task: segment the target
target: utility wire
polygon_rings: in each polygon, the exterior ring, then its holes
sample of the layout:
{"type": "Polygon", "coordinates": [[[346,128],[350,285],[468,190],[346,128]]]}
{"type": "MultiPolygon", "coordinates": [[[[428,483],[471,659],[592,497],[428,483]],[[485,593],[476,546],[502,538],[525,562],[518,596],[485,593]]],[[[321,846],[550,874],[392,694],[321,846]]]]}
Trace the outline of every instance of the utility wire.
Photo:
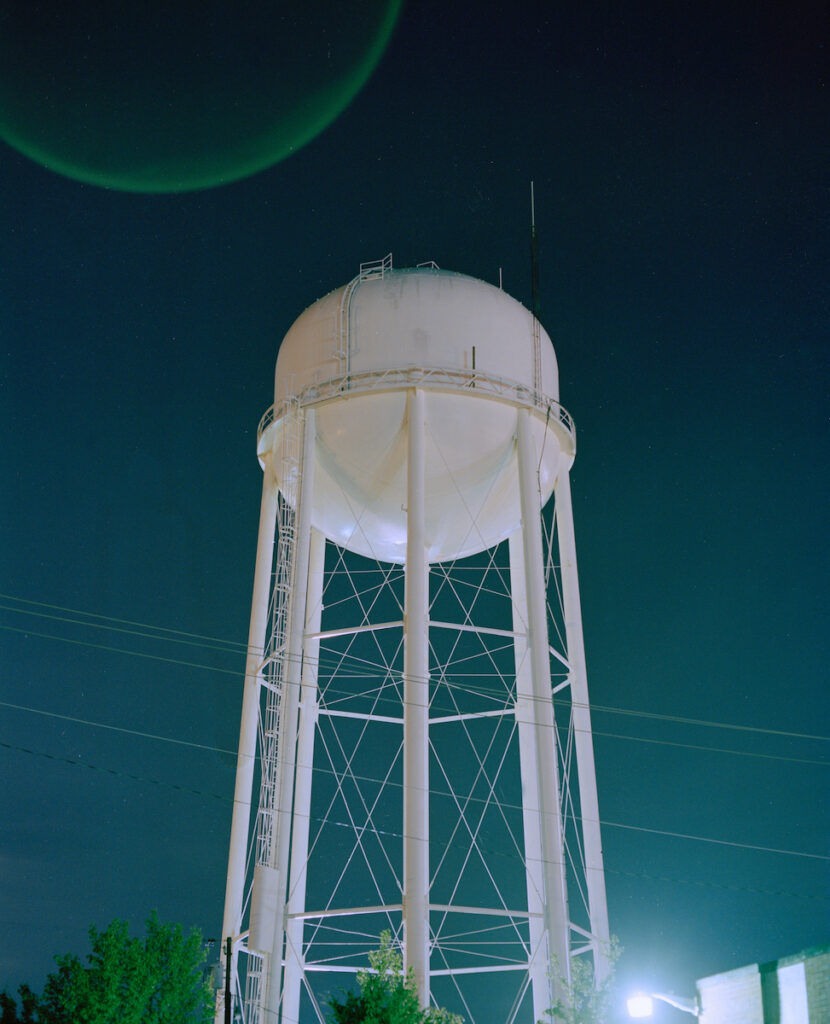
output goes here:
{"type": "MultiPolygon", "coordinates": [[[[830,861],[830,856],[763,846],[713,838],[615,822],[600,820],[602,826],[709,843],[743,849],[794,856],[810,859],[830,861]]],[[[522,811],[522,805],[500,801],[493,797],[487,798],[470,796],[465,798],[469,802],[489,804],[503,811],[522,811]]],[[[403,783],[364,776],[358,776],[345,769],[342,775],[351,779],[355,782],[369,783],[383,787],[389,785],[395,788],[403,788],[403,783]]],[[[158,739],[190,746],[201,746],[188,742],[125,729],[117,728],[119,732],[132,733],[144,738],[158,739]]],[[[329,769],[312,765],[311,770],[316,773],[340,777],[334,768],[329,769]]],[[[443,798],[453,798],[453,793],[427,788],[428,795],[443,798]]],[[[27,710],[19,706],[0,702],[0,706],[7,706],[27,710]]],[[[203,747],[221,752],[233,753],[219,748],[203,747]]],[[[53,715],[64,720],[69,716],[53,715]]],[[[84,724],[99,725],[99,723],[85,722],[84,724]]],[[[39,712],[43,714],[52,715],[48,712],[39,712]]],[[[68,763],[75,764],[74,760],[68,763]]],[[[116,728],[108,726],[104,728],[116,728]]]]}
{"type": "Polygon", "coordinates": [[[0,706],[32,713],[61,720],[139,737],[203,750],[211,752],[226,754],[236,757],[237,751],[156,734],[94,721],[0,700],[0,706]]]}
{"type": "MultiPolygon", "coordinates": [[[[830,742],[830,737],[826,736],[706,720],[593,704],[588,707],[592,713],[605,713],[710,728],[714,728],[813,741],[830,742]]],[[[0,624],[0,629],[28,636],[46,639],[153,660],[235,676],[240,679],[244,674],[240,669],[230,669],[142,652],[55,635],[35,632],[26,629],[0,624]]],[[[342,661],[356,662],[367,668],[374,668],[376,672],[348,673],[348,678],[374,678],[379,673],[385,677],[395,671],[385,664],[347,653],[337,655],[342,661]]],[[[460,686],[449,679],[443,679],[442,684],[460,689],[466,688],[472,695],[504,697],[504,689],[467,685],[460,686]]],[[[336,658],[322,658],[318,659],[318,668],[335,668],[340,662],[336,658]]],[[[483,673],[472,673],[473,678],[487,675],[483,673]]],[[[463,674],[451,672],[458,679],[463,674]]],[[[479,656],[485,656],[486,652],[482,651],[479,656]]],[[[715,749],[719,748],[696,748],[691,749],[715,749]]]]}
{"type": "MultiPolygon", "coordinates": [[[[195,789],[166,781],[94,765],[88,762],[67,758],[0,741],[0,747],[57,762],[143,783],[147,783],[233,804],[233,798],[195,789]]],[[[625,829],[728,846],[736,848],[822,860],[830,860],[828,856],[734,842],[610,822],[600,821],[601,826],[625,829]]],[[[718,888],[728,888],[763,895],[790,896],[830,902],[830,896],[824,897],[778,892],[692,881],[618,871],[605,870],[610,873],[667,882],[680,882],[685,881],[689,884],[708,885],[718,888]]],[[[353,831],[357,827],[351,822],[341,822],[329,816],[323,817],[309,815],[309,820],[324,826],[334,826],[353,831]]],[[[404,833],[376,828],[368,824],[360,827],[361,833],[368,832],[378,837],[405,839],[404,833]]],[[[515,861],[516,856],[503,850],[497,850],[483,846],[482,851],[515,861]]],[[[497,801],[490,801],[495,805],[508,809],[521,810],[519,805],[502,804],[497,801]]],[[[444,847],[444,841],[440,839],[428,839],[429,843],[444,847]]],[[[429,789],[430,795],[447,796],[452,795],[429,789]]],[[[336,775],[331,769],[314,768],[313,770],[336,775]]],[[[350,776],[361,781],[382,781],[350,776]]]]}
{"type": "Polygon", "coordinates": [[[805,858],[826,861],[830,861],[830,855],[826,855],[774,848],[706,837],[675,832],[600,820],[602,826],[665,836],[672,838],[678,838],[749,850],[755,850],[768,853],[783,854],[805,858]]]}
{"type": "Polygon", "coordinates": [[[238,669],[226,669],[212,665],[198,664],[159,655],[118,648],[110,645],[96,644],[86,641],[35,632],[26,629],[4,625],[0,625],[0,629],[7,631],[43,639],[57,640],[77,646],[82,646],[94,649],[103,650],[158,661],[174,664],[185,667],[198,668],[230,675],[240,676],[238,669]]]}
{"type": "MultiPolygon", "coordinates": [[[[617,734],[593,729],[593,736],[694,750],[709,753],[723,753],[733,755],[825,767],[830,763],[825,760],[803,758],[752,751],[746,751],[621,734],[617,734]]],[[[699,725],[704,724],[697,720],[689,720],[679,719],[675,716],[659,716],[644,712],[639,712],[610,708],[600,708],[599,710],[636,717],[665,719],[699,725]]],[[[108,647],[104,649],[170,662],[176,664],[213,670],[214,666],[206,666],[139,652],[126,652],[121,649],[108,647]]],[[[821,737],[808,737],[803,735],[770,730],[757,730],[746,727],[736,726],[742,731],[756,731],[767,734],[784,735],[791,738],[817,739],[821,737]]],[[[51,714],[55,717],[62,717],[55,713],[51,713],[44,710],[0,701],[0,706],[5,706],[40,714],[51,714]]],[[[341,695],[347,698],[357,696],[350,691],[340,690],[328,686],[325,691],[327,695],[341,695]]],[[[396,706],[400,704],[400,698],[390,694],[387,698],[378,698],[396,706]]],[[[445,711],[452,713],[456,709],[449,707],[443,708],[433,703],[431,707],[432,712],[445,711]]],[[[468,689],[448,680],[442,680],[448,687],[463,690],[468,689]]],[[[237,670],[216,669],[227,674],[232,674],[238,678],[242,675],[237,670]]],[[[101,725],[101,723],[87,722],[81,719],[73,719],[69,716],[62,716],[69,720],[74,720],[82,724],[101,725]]],[[[87,645],[87,641],[68,641],[76,644],[87,645]]],[[[562,732],[567,730],[567,726],[556,724],[562,732]]],[[[704,723],[708,724],[719,724],[724,728],[731,728],[724,723],[704,723]]],[[[503,690],[497,693],[503,701],[505,695],[503,690]]],[[[88,645],[98,649],[102,645],[88,645]]],[[[149,738],[162,738],[149,734],[149,738]]],[[[233,755],[234,751],[224,751],[233,755]]],[[[592,706],[591,710],[598,710],[592,706]]]]}
{"type": "Polygon", "coordinates": [[[830,902],[830,893],[823,895],[796,893],[788,891],[762,889],[755,887],[713,882],[708,880],[694,880],[637,872],[625,871],[604,866],[605,875],[610,874],[618,876],[673,884],[692,885],[697,887],[712,888],[723,890],[791,899],[804,899],[819,902],[830,902]]]}
{"type": "MultiPolygon", "coordinates": [[[[636,742],[698,751],[706,753],[714,753],[756,758],[817,766],[825,768],[830,767],[830,761],[821,759],[811,759],[772,754],[763,752],[745,751],[701,745],[690,744],[631,735],[611,733],[592,729],[591,736],[597,737],[626,740],[636,742]]],[[[567,732],[567,726],[556,726],[560,731],[567,732]]]]}
{"type": "MultiPolygon", "coordinates": [[[[830,767],[830,761],[819,759],[811,759],[757,752],[689,744],[643,737],[592,730],[592,736],[597,737],[614,739],[700,751],[704,753],[713,753],[780,761],[823,767],[830,767]]],[[[84,725],[120,732],[144,738],[182,745],[237,757],[237,751],[122,727],[59,713],[40,708],[0,700],[0,706],[84,725]]],[[[562,733],[568,733],[568,726],[557,723],[555,727],[562,733]]],[[[400,704],[400,700],[393,703],[400,704]]]]}
{"type": "Polygon", "coordinates": [[[128,629],[121,626],[114,626],[104,622],[92,622],[64,615],[58,615],[42,611],[18,608],[5,604],[0,604],[0,611],[7,611],[85,627],[86,628],[104,630],[154,640],[158,640],[169,643],[176,643],[199,648],[217,650],[235,654],[244,653],[245,646],[234,642],[211,640],[207,638],[188,639],[184,636],[168,635],[161,635],[157,632],[151,632],[157,627],[148,627],[144,629],[128,629]]]}
{"type": "MultiPolygon", "coordinates": [[[[117,618],[100,614],[22,598],[0,593],[0,600],[12,601],[52,610],[64,612],[78,616],[116,623],[120,625],[134,626],[153,631],[191,639],[208,641],[217,644],[226,645],[240,649],[244,652],[247,644],[237,641],[232,641],[201,634],[187,632],[173,628],[157,626],[133,620],[117,618]]],[[[26,609],[15,609],[10,609],[22,612],[26,609]]]]}
{"type": "Polygon", "coordinates": [[[657,720],[704,727],[724,729],[785,737],[790,738],[830,742],[830,737],[821,735],[809,734],[751,726],[732,724],[647,712],[590,704],[591,711],[604,712],[615,714],[646,718],[657,720]]]}
{"type": "Polygon", "coordinates": [[[147,783],[187,793],[201,797],[206,797],[224,802],[232,803],[234,798],[213,793],[195,789],[167,781],[145,776],[140,776],[119,770],[98,766],[87,762],[64,757],[0,741],[0,747],[16,752],[23,753],[76,767],[84,768],[93,771],[142,783],[147,783]]]}

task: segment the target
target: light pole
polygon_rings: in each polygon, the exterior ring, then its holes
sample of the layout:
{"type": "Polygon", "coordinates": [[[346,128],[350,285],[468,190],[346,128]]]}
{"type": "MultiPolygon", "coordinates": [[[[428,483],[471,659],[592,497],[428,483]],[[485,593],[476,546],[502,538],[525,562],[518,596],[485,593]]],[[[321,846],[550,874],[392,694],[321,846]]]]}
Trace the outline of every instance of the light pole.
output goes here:
{"type": "Polygon", "coordinates": [[[697,1000],[675,996],[671,994],[653,993],[636,993],[627,1000],[627,1008],[630,1017],[638,1019],[651,1017],[654,1011],[653,1002],[656,999],[666,1003],[677,1009],[695,1016],[699,1017],[699,1006],[697,1000]]]}

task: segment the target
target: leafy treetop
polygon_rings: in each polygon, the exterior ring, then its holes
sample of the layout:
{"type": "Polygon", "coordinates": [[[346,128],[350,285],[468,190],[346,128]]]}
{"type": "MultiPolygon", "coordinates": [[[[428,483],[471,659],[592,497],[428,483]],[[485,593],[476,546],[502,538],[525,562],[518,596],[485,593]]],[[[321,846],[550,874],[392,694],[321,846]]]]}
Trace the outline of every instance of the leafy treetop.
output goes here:
{"type": "Polygon", "coordinates": [[[380,949],[369,954],[370,968],[358,972],[359,993],[349,993],[342,1002],[333,996],[330,1000],[330,1024],[463,1024],[463,1018],[442,1008],[432,1007],[424,1010],[419,1004],[415,980],[411,968],[404,974],[400,953],[393,947],[390,932],[384,931],[380,937],[380,949]]]}
{"type": "Polygon", "coordinates": [[[185,936],[180,925],[162,924],[154,912],[146,923],[146,939],[130,938],[126,921],[115,920],[103,931],[90,928],[91,952],[86,966],[73,954],[56,957],[58,971],[49,975],[42,996],[36,997],[27,986],[21,986],[22,1016],[18,1017],[14,1000],[5,993],[0,994],[0,1024],[113,1024],[210,1024],[213,1018],[212,997],[204,972],[205,950],[201,934],[195,929],[185,936]]]}

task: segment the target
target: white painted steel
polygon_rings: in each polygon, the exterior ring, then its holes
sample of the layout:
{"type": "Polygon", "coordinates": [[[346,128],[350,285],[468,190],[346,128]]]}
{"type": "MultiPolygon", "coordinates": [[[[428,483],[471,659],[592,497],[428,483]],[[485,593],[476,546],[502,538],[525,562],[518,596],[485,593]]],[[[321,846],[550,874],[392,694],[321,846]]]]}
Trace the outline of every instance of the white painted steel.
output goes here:
{"type": "MultiPolygon", "coordinates": [[[[425,389],[426,418],[429,428],[425,473],[425,545],[430,563],[465,557],[501,543],[518,525],[520,517],[515,451],[516,407],[460,387],[443,391],[425,389]]],[[[313,525],[339,546],[370,558],[404,564],[406,548],[406,402],[402,390],[388,391],[380,389],[352,396],[346,393],[318,405],[319,437],[316,472],[319,501],[315,505],[313,525]]],[[[546,425],[536,418],[529,427],[539,438],[548,435],[541,468],[545,501],[552,492],[560,426],[553,419],[546,425]]],[[[280,420],[272,424],[273,445],[279,450],[280,420]]]]}
{"type": "Polygon", "coordinates": [[[404,833],[403,848],[404,870],[403,912],[405,969],[412,969],[420,1004],[429,1006],[429,708],[428,585],[429,567],[425,547],[424,502],[425,432],[424,391],[416,389],[407,394],[407,545],[404,629],[404,833]]]}
{"type": "Polygon", "coordinates": [[[403,908],[402,904],[386,904],[379,906],[366,906],[331,909],[315,911],[305,911],[300,915],[304,920],[319,919],[328,919],[368,914],[386,914],[390,912],[401,912],[403,908]]]}
{"type": "Polygon", "coordinates": [[[543,919],[549,950],[548,963],[554,962],[559,968],[554,976],[553,991],[556,999],[566,996],[559,978],[569,983],[570,971],[568,902],[564,856],[563,832],[560,808],[558,761],[555,742],[555,727],[552,702],[545,585],[543,572],[544,560],[541,533],[541,501],[537,471],[539,452],[534,447],[527,421],[529,414],[526,410],[519,410],[517,440],[522,518],[522,532],[527,610],[527,642],[533,698],[533,727],[535,735],[536,768],[539,802],[543,889],[543,919]]]}
{"type": "Polygon", "coordinates": [[[285,927],[284,916],[291,844],[292,814],[303,643],[309,574],[311,516],[314,498],[314,477],[315,411],[307,408],[304,412],[303,435],[295,525],[293,589],[289,611],[286,669],[280,705],[277,788],[278,799],[275,820],[276,836],[272,848],[272,865],[279,873],[281,899],[271,948],[267,950],[265,996],[263,1004],[267,1020],[277,1020],[282,996],[282,968],[285,927]]]}
{"type": "Polygon", "coordinates": [[[305,638],[302,671],[291,848],[291,858],[287,905],[286,944],[283,995],[283,1017],[286,1022],[299,1020],[300,994],[303,969],[302,947],[305,904],[315,736],[318,712],[317,687],[325,555],[325,537],[312,529],[310,543],[305,638]]]}
{"type": "Polygon", "coordinates": [[[255,866],[254,871],[247,947],[264,955],[271,953],[275,934],[281,919],[283,896],[280,890],[280,876],[276,868],[268,865],[261,864],[255,866]]]}
{"type": "MultiPolygon", "coordinates": [[[[271,472],[264,473],[247,652],[241,721],[232,817],[229,856],[223,924],[223,942],[229,937],[236,939],[241,932],[247,852],[256,751],[259,708],[259,694],[262,677],[262,665],[267,625],[276,524],[277,492],[276,480],[271,472]]],[[[217,996],[216,1024],[224,1024],[224,992],[220,989],[217,996]]],[[[236,953],[232,958],[232,990],[236,989],[236,953]]]]}
{"type": "MultiPolygon", "coordinates": [[[[282,342],[277,359],[275,395],[278,402],[306,387],[341,375],[337,352],[341,347],[347,350],[346,373],[351,375],[405,366],[436,367],[462,371],[472,369],[472,346],[476,346],[475,369],[483,374],[506,378],[534,391],[533,318],[529,310],[499,288],[464,274],[423,267],[388,271],[383,277],[358,280],[335,290],[313,304],[295,321],[282,342]],[[341,323],[340,305],[347,292],[347,309],[341,323]]],[[[559,396],[558,371],[553,347],[547,332],[542,328],[541,390],[556,401],[559,396]]]]}
{"type": "Polygon", "coordinates": [[[610,967],[610,934],[607,905],[595,766],[577,565],[573,514],[568,467],[564,465],[557,477],[555,488],[555,503],[560,554],[561,580],[567,648],[569,653],[573,726],[579,788],[586,884],[596,978],[600,982],[606,980],[610,967]]]}
{"type": "MultiPolygon", "coordinates": [[[[514,443],[517,409],[480,386],[490,377],[507,380],[527,391],[527,401],[535,401],[533,317],[522,305],[502,291],[474,278],[420,267],[356,282],[319,300],[298,318],[279,347],[274,405],[340,378],[339,390],[318,406],[317,487],[313,524],[334,542],[365,556],[403,564],[406,556],[406,388],[396,385],[355,391],[352,380],[363,374],[381,375],[408,367],[426,367],[467,378],[463,386],[451,378],[424,391],[425,415],[430,440],[425,451],[425,547],[431,563],[464,556],[497,544],[516,528],[520,517],[514,443]],[[342,375],[342,351],[347,352],[347,373],[342,375]]],[[[542,386],[549,400],[558,403],[558,373],[551,341],[543,331],[542,386]]],[[[557,444],[550,441],[541,470],[545,499],[551,494],[557,444]]],[[[560,428],[557,415],[548,426],[536,420],[531,428],[539,437],[560,428]]]]}
{"type": "Polygon", "coordinates": [[[516,676],[516,698],[515,713],[518,724],[527,902],[529,915],[530,977],[534,1017],[539,1022],[554,1001],[551,983],[544,918],[544,884],[538,776],[538,762],[531,663],[527,640],[528,620],[523,536],[520,529],[509,537],[509,556],[516,676]]]}
{"type": "Polygon", "coordinates": [[[320,710],[319,714],[328,717],[332,717],[349,718],[359,720],[377,722],[383,722],[395,724],[403,724],[403,717],[399,716],[385,716],[374,713],[367,713],[349,712],[334,710],[328,708],[320,710]]]}
{"type": "Polygon", "coordinates": [[[477,967],[446,969],[438,969],[432,972],[434,977],[451,976],[460,976],[481,974],[504,973],[520,971],[524,971],[528,968],[523,964],[510,964],[506,965],[490,965],[481,967],[477,967]]]}
{"type": "Polygon", "coordinates": [[[323,631],[319,631],[312,636],[316,639],[330,639],[335,637],[359,634],[365,632],[372,632],[394,628],[399,628],[403,626],[403,620],[396,621],[344,627],[337,629],[323,631]]]}
{"type": "Polygon", "coordinates": [[[492,711],[472,712],[465,714],[461,714],[445,716],[430,717],[430,726],[468,721],[472,721],[490,718],[510,716],[515,716],[515,708],[504,708],[492,711]]]}
{"type": "MultiPolygon", "coordinates": [[[[294,510],[294,577],[285,644],[270,641],[282,669],[275,834],[266,882],[254,887],[250,945],[263,944],[262,932],[272,932],[260,976],[257,956],[249,957],[263,995],[253,1024],[293,1024],[304,1013],[300,989],[308,972],[356,970],[327,953],[309,954],[316,935],[342,918],[348,936],[373,934],[363,915],[403,936],[404,964],[414,972],[420,1002],[429,1005],[430,978],[526,971],[508,1019],[541,1018],[563,991],[551,978],[567,977],[577,929],[569,920],[551,667],[568,669],[590,903],[590,935],[597,973],[602,977],[608,930],[568,474],[575,450],[573,423],[558,403],[558,377],[551,339],[539,329],[540,357],[534,362],[534,332],[531,314],[503,292],[472,278],[427,268],[396,272],[386,260],[305,310],[286,336],[278,357],[274,405],[259,426],[257,452],[265,471],[225,914],[226,931],[243,943],[242,896],[278,489],[294,510]],[[503,729],[505,755],[518,753],[522,792],[522,826],[505,823],[508,842],[524,854],[527,910],[501,892],[498,862],[482,866],[495,891],[474,907],[478,890],[435,885],[436,903],[430,904],[431,872],[440,873],[444,851],[429,848],[429,757],[452,788],[438,751],[455,727],[473,744],[474,729],[503,729]],[[372,818],[377,797],[361,798],[356,821],[345,801],[344,788],[372,781],[351,769],[352,752],[328,772],[340,800],[333,824],[354,828],[363,875],[334,893],[323,909],[306,910],[315,738],[318,752],[363,728],[381,728],[392,760],[402,733],[403,819],[398,826],[372,818]],[[430,565],[486,551],[509,538],[511,622],[476,624],[473,598],[458,612],[429,614],[430,565]],[[323,620],[326,539],[353,553],[403,566],[403,620],[390,621],[401,606],[378,604],[358,597],[359,614],[323,620]],[[512,644],[516,683],[505,677],[504,701],[462,686],[463,698],[429,720],[430,697],[450,681],[440,660],[430,683],[430,631],[437,650],[446,649],[448,631],[466,639],[477,633],[484,650],[512,644]],[[548,634],[545,571],[541,509],[555,491],[565,646],[548,634]],[[442,932],[448,914],[500,920],[510,943],[489,964],[479,950],[449,966],[463,923],[442,932]],[[377,658],[355,662],[367,675],[365,705],[349,703],[331,665],[341,637],[347,651],[362,638],[377,645],[377,658]],[[381,885],[368,858],[369,840],[379,846],[402,831],[394,858],[403,855],[403,872],[386,858],[395,885],[381,885]],[[297,409],[305,422],[301,460],[284,454],[297,409]],[[403,642],[403,664],[386,660],[397,631],[403,642]],[[320,671],[321,650],[328,651],[329,666],[320,671]]],[[[452,841],[487,859],[472,792],[452,795],[461,823],[452,841]]],[[[474,745],[473,766],[495,811],[503,757],[492,769],[474,745]]]]}

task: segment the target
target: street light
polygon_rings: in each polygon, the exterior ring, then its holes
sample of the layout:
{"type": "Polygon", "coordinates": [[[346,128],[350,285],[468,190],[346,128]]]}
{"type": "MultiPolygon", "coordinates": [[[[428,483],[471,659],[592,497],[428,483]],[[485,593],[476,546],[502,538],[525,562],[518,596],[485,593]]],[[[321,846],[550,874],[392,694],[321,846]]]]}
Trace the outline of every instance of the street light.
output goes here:
{"type": "Polygon", "coordinates": [[[651,995],[644,993],[638,993],[628,998],[627,1003],[628,1012],[630,1017],[638,1019],[651,1017],[653,1013],[653,999],[651,995]]]}
{"type": "Polygon", "coordinates": [[[654,1009],[652,1002],[656,999],[666,1003],[681,1011],[689,1013],[695,1016],[699,1016],[699,1007],[696,1000],[675,996],[670,994],[654,993],[636,993],[627,1000],[627,1008],[630,1017],[639,1019],[651,1017],[654,1009]]]}

